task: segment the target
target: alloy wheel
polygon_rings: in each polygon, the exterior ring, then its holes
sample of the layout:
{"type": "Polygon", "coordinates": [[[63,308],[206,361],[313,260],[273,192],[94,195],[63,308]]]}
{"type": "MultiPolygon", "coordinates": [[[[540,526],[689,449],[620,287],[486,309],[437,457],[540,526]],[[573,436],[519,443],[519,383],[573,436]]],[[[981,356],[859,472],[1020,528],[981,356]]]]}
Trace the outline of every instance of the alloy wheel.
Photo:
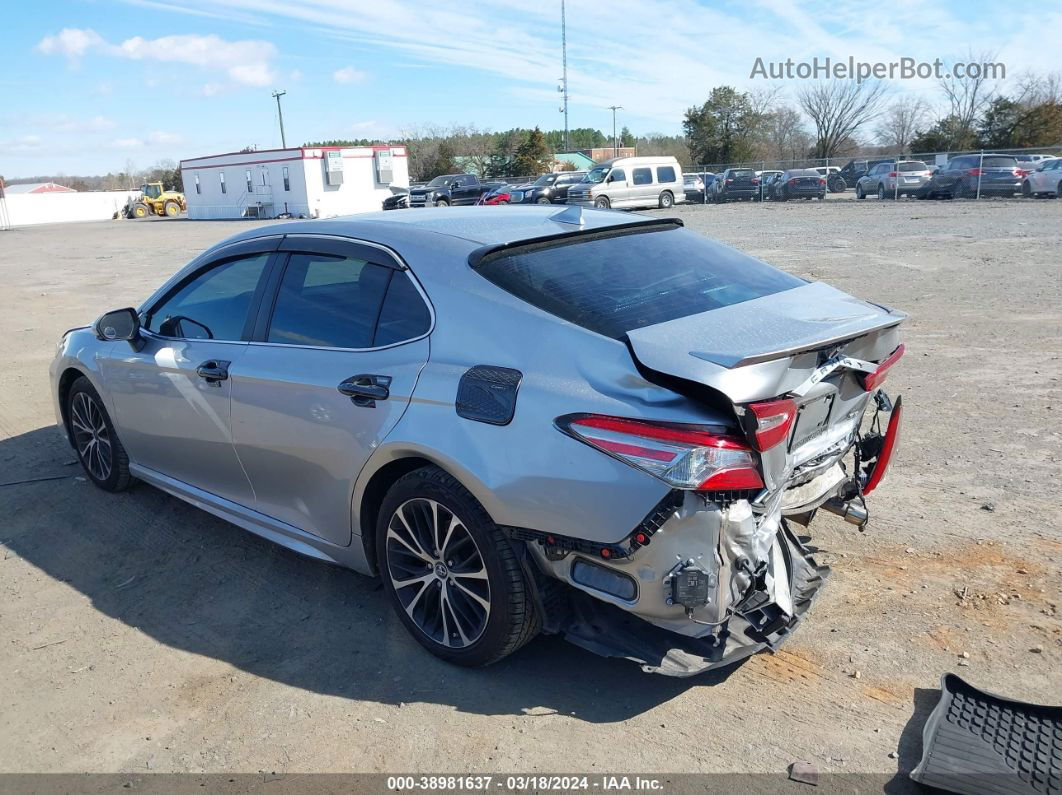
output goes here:
{"type": "Polygon", "coordinates": [[[77,392],[71,404],[70,423],[79,457],[90,474],[99,481],[106,481],[110,476],[112,469],[113,449],[111,437],[102,410],[94,398],[85,392],[77,392]]]}
{"type": "Polygon", "coordinates": [[[470,646],[478,640],[486,628],[490,612],[490,585],[483,555],[463,521],[442,503],[427,498],[415,498],[406,501],[396,509],[389,522],[385,538],[388,575],[401,605],[416,627],[427,637],[444,647],[460,649],[470,646]]]}

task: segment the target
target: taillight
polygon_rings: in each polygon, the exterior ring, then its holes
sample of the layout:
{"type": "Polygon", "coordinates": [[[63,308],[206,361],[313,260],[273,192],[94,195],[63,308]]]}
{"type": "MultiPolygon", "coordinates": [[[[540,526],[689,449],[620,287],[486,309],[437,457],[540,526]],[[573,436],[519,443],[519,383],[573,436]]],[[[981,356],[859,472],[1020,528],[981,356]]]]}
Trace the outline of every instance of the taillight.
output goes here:
{"type": "Polygon", "coordinates": [[[733,179],[729,178],[725,180],[725,184],[731,184],[733,183],[733,179]]]}
{"type": "Polygon", "coordinates": [[[818,182],[819,182],[820,185],[826,185],[826,179],[824,178],[820,178],[818,182]]]}
{"type": "Polygon", "coordinates": [[[757,185],[761,182],[759,177],[753,177],[752,179],[752,183],[753,185],[757,185]]]}
{"type": "Polygon", "coordinates": [[[794,186],[797,184],[798,180],[795,178],[790,178],[792,179],[788,180],[788,184],[794,186]]]}
{"type": "Polygon", "coordinates": [[[787,439],[797,412],[796,401],[787,399],[749,404],[748,408],[755,420],[755,425],[753,436],[755,448],[761,452],[767,451],[787,439]]]}
{"type": "Polygon", "coordinates": [[[649,422],[599,415],[573,414],[557,418],[557,427],[575,438],[632,466],[655,476],[677,489],[706,491],[755,490],[764,488],[756,455],[743,439],[718,433],[696,426],[649,422]]]}
{"type": "Polygon", "coordinates": [[[889,369],[899,361],[905,350],[905,346],[901,343],[886,359],[881,362],[875,370],[862,376],[864,388],[868,391],[873,391],[884,381],[889,369]]]}
{"type": "Polygon", "coordinates": [[[890,172],[886,175],[890,178],[895,178],[898,176],[898,172],[893,171],[895,172],[890,172]]]}
{"type": "Polygon", "coordinates": [[[982,176],[982,169],[978,168],[974,168],[967,171],[969,176],[982,176]]]}
{"type": "Polygon", "coordinates": [[[876,462],[862,491],[864,495],[871,493],[879,484],[883,478],[893,455],[899,439],[899,428],[902,412],[902,398],[897,398],[892,411],[880,452],[876,462]]]}
{"type": "Polygon", "coordinates": [[[1020,177],[1024,177],[1029,175],[1032,171],[1027,171],[1019,168],[1015,168],[1014,171],[1015,176],[1020,177]]]}

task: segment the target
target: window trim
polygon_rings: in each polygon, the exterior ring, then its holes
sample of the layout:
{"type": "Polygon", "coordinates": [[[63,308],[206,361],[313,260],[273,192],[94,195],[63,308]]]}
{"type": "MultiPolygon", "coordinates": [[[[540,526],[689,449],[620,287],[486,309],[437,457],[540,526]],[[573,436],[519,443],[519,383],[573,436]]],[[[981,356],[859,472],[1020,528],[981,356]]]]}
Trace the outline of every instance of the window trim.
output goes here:
{"type": "Polygon", "coordinates": [[[247,345],[253,326],[253,321],[258,317],[259,306],[271,276],[276,267],[278,257],[276,251],[282,241],[283,236],[269,236],[234,242],[217,252],[207,261],[164,285],[137,311],[141,321],[142,333],[151,338],[163,341],[204,342],[247,345]],[[231,340],[171,337],[162,335],[148,329],[147,324],[159,307],[191,282],[210,270],[232,260],[244,258],[257,254],[269,255],[253,294],[240,339],[231,340]]]}
{"type": "Polygon", "coordinates": [[[315,234],[287,235],[278,247],[274,266],[268,276],[261,302],[259,303],[253,327],[246,344],[254,346],[345,352],[367,352],[385,350],[425,339],[434,331],[436,323],[435,309],[420,281],[395,251],[385,246],[365,240],[315,234]],[[428,310],[429,322],[427,329],[423,334],[386,345],[361,348],[333,347],[268,341],[268,333],[283,277],[292,253],[315,253],[333,256],[355,257],[377,266],[390,268],[392,272],[379,307],[373,333],[374,337],[383,305],[392,280],[403,271],[410,280],[428,310]]]}

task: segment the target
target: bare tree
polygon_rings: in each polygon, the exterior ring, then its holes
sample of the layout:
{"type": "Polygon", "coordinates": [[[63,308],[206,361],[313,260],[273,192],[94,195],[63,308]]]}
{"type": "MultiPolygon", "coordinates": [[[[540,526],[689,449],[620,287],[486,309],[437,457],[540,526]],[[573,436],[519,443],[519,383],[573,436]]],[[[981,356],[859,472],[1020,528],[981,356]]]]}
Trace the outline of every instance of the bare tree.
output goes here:
{"type": "Polygon", "coordinates": [[[877,138],[881,144],[896,150],[899,155],[906,152],[917,133],[925,127],[930,115],[930,107],[922,97],[900,99],[893,103],[883,115],[876,129],[877,138]]]}
{"type": "MultiPolygon", "coordinates": [[[[955,63],[950,63],[947,69],[947,77],[940,77],[938,82],[947,100],[950,110],[950,114],[955,120],[955,138],[960,141],[958,145],[963,146],[973,137],[977,120],[993,99],[994,93],[988,80],[995,78],[987,74],[988,70],[978,70],[977,76],[955,77],[955,63]]],[[[976,55],[970,50],[966,57],[965,65],[992,63],[996,54],[986,51],[976,55]]]]}
{"type": "Polygon", "coordinates": [[[835,156],[844,144],[854,138],[856,132],[878,115],[886,95],[886,84],[878,81],[861,82],[844,80],[816,83],[801,90],[797,95],[801,107],[813,122],[816,132],[814,156],[818,159],[835,156]]]}
{"type": "Polygon", "coordinates": [[[812,139],[805,127],[803,119],[797,109],[787,104],[776,104],[774,108],[765,114],[762,129],[761,154],[763,160],[793,161],[805,158],[812,146],[812,139]]]}

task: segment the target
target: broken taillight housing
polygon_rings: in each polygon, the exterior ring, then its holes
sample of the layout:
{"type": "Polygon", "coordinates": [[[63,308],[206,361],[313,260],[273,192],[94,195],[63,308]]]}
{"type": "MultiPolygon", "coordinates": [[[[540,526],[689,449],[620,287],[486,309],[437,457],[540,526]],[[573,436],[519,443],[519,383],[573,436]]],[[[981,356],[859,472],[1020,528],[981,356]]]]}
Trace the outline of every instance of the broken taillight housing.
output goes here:
{"type": "Polygon", "coordinates": [[[881,362],[873,372],[862,375],[863,384],[866,391],[870,392],[878,388],[885,379],[888,371],[891,367],[897,363],[904,353],[906,347],[901,343],[886,359],[881,362]]]}
{"type": "Polygon", "coordinates": [[[699,426],[650,422],[592,414],[573,414],[557,418],[556,424],[559,429],[586,444],[657,477],[678,490],[721,491],[761,489],[764,484],[758,469],[757,456],[744,440],[738,437],[720,434],[699,426]]]}
{"type": "Polygon", "coordinates": [[[755,448],[761,452],[768,450],[787,439],[797,412],[797,407],[795,401],[787,399],[749,404],[747,408],[753,415],[755,422],[755,427],[753,431],[753,439],[755,448]]]}
{"type": "Polygon", "coordinates": [[[899,431],[902,414],[902,398],[896,399],[877,460],[869,474],[868,478],[862,489],[864,495],[868,494],[875,490],[884,476],[895,451],[899,438],[899,431]]]}

